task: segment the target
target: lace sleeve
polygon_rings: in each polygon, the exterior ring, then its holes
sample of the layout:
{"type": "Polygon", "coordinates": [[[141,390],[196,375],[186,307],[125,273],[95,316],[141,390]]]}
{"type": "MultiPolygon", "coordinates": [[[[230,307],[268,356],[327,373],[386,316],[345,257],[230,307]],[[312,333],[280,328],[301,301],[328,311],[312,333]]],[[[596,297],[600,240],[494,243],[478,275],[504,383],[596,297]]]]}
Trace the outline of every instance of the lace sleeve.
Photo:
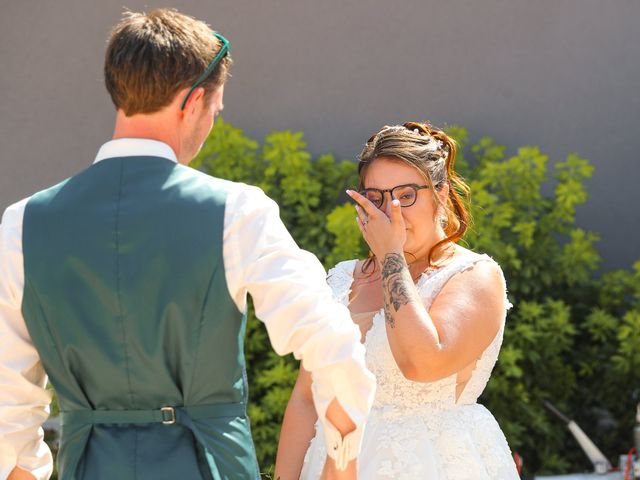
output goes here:
{"type": "Polygon", "coordinates": [[[339,263],[329,270],[327,276],[327,282],[333,293],[334,300],[339,302],[346,306],[348,305],[349,296],[353,279],[353,272],[357,262],[357,260],[347,260],[339,263]]]}

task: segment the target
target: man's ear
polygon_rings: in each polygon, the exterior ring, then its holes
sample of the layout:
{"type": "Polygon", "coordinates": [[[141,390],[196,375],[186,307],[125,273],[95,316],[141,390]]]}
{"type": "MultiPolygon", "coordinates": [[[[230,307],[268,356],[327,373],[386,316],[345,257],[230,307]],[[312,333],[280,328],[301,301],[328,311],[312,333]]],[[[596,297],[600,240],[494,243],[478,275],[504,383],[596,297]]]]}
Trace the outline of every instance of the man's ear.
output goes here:
{"type": "Polygon", "coordinates": [[[182,111],[185,114],[193,114],[201,104],[204,98],[205,93],[205,89],[202,87],[196,87],[189,95],[190,88],[185,89],[178,94],[178,99],[181,105],[186,95],[189,94],[188,98],[187,98],[182,111]]]}

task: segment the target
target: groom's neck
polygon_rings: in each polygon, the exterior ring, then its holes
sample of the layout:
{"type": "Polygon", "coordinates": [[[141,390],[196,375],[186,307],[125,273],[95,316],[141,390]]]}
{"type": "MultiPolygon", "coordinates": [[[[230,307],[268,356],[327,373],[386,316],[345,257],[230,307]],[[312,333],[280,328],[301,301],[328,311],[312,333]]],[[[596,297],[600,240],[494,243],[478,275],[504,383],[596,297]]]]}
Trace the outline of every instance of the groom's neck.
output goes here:
{"type": "Polygon", "coordinates": [[[130,116],[126,116],[122,110],[118,110],[112,139],[127,138],[138,138],[151,139],[163,142],[169,145],[173,150],[178,158],[180,157],[179,125],[173,117],[171,111],[164,110],[150,114],[137,114],[130,116]]]}

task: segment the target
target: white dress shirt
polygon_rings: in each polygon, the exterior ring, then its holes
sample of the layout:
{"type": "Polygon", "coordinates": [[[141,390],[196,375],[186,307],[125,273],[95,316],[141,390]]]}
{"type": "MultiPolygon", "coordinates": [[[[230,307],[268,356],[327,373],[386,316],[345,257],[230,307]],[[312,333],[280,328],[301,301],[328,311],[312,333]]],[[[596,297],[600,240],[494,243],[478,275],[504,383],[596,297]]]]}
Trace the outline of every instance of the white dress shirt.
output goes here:
{"type": "MultiPolygon", "coordinates": [[[[230,294],[241,311],[246,308],[247,293],[252,296],[257,316],[265,324],[274,350],[281,355],[292,353],[312,375],[314,403],[324,427],[328,454],[342,467],[359,453],[364,424],[374,397],[375,378],[365,367],[359,329],[351,320],[347,308],[334,302],[325,280],[325,272],[316,257],[298,247],[281,221],[277,204],[256,187],[219,179],[212,179],[227,191],[223,236],[223,257],[226,279],[230,294]],[[356,430],[343,438],[325,417],[328,405],[335,397],[357,426],[356,430]]],[[[49,478],[52,468],[51,454],[43,439],[42,423],[48,417],[51,395],[45,388],[47,377],[27,330],[21,311],[24,281],[22,249],[22,221],[28,198],[9,207],[4,213],[0,227],[0,480],[4,480],[16,464],[41,479],[49,478]]],[[[169,145],[153,140],[127,138],[109,141],[101,147],[94,161],[123,156],[159,156],[178,162],[169,145]]]]}

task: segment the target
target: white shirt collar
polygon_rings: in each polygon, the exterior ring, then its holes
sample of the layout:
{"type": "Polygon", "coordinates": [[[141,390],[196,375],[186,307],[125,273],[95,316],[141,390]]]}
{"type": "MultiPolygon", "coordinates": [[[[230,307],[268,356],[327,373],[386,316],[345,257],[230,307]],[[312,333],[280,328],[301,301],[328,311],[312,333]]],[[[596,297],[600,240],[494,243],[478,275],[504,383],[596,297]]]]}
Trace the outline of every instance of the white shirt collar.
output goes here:
{"type": "Polygon", "coordinates": [[[171,147],[165,143],[157,140],[138,138],[122,138],[105,142],[98,152],[94,162],[95,163],[108,158],[131,156],[152,156],[165,158],[177,163],[177,157],[171,147]]]}

